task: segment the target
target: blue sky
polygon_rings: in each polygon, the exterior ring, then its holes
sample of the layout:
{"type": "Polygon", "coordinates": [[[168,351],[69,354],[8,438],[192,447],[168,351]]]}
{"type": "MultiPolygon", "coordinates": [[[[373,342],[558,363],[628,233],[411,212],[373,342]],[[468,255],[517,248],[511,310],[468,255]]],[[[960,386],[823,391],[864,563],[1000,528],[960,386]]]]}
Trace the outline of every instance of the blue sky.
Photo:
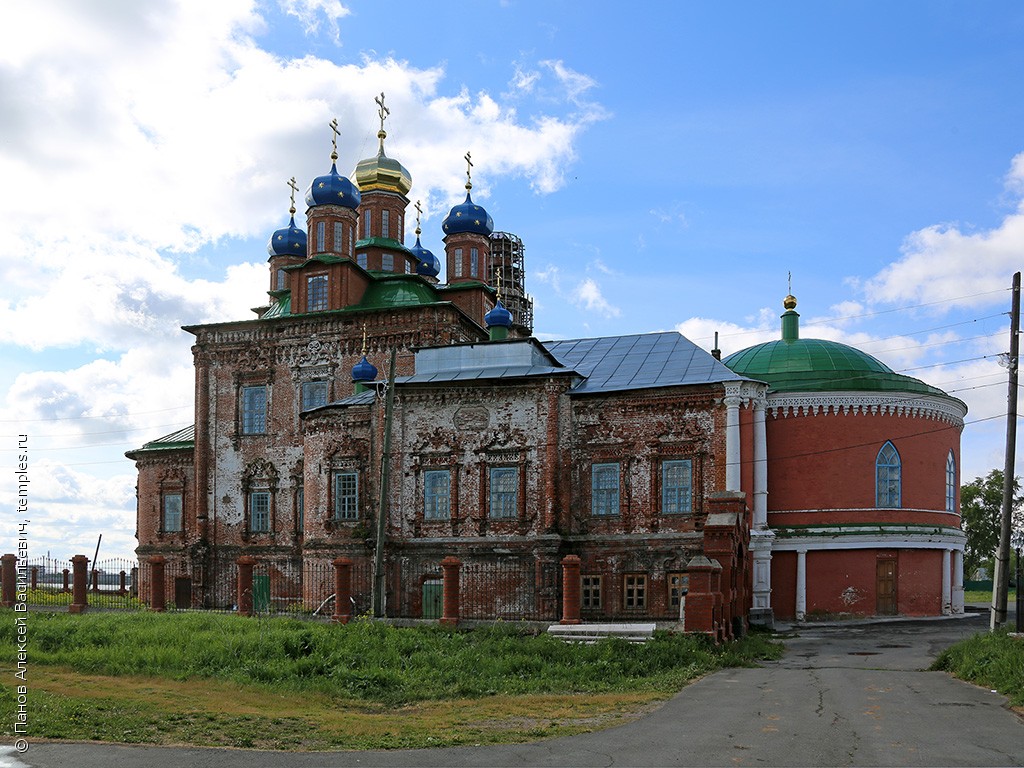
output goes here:
{"type": "MultiPolygon", "coordinates": [[[[1002,464],[1007,377],[995,357],[1008,349],[1009,284],[1024,260],[1024,87],[1024,9],[1016,2],[571,3],[512,0],[458,4],[319,0],[91,2],[43,0],[8,6],[0,36],[0,219],[7,247],[0,256],[0,463],[13,467],[17,434],[30,435],[33,485],[33,553],[90,554],[101,531],[106,555],[128,554],[134,546],[134,470],[122,452],[192,422],[191,338],[180,325],[246,317],[263,299],[267,237],[287,220],[289,176],[304,186],[329,167],[331,117],[341,124],[339,169],[346,173],[376,148],[375,94],[385,91],[390,109],[387,147],[413,174],[412,199],[424,201],[423,244],[442,254],[440,220],[463,193],[465,151],[474,153],[474,199],[526,244],[527,287],[536,300],[536,334],[545,339],[677,329],[708,349],[717,330],[725,353],[775,337],[789,272],[805,334],[856,344],[893,367],[951,391],[971,406],[963,441],[965,481],[1002,464]]],[[[5,511],[0,523],[13,547],[16,521],[5,511]]],[[[6,496],[14,494],[11,473],[0,472],[6,496]]]]}

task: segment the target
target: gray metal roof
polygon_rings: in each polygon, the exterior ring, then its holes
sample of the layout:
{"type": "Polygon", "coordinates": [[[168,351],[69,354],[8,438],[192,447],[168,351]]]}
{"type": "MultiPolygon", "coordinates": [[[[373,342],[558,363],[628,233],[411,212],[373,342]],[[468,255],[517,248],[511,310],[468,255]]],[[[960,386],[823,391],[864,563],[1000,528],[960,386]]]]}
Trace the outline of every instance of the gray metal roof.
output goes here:
{"type": "Polygon", "coordinates": [[[586,339],[549,341],[542,343],[556,359],[579,372],[585,378],[573,387],[572,394],[595,393],[681,385],[690,385],[751,380],[746,377],[736,374],[706,351],[677,332],[656,333],[586,339]]]}

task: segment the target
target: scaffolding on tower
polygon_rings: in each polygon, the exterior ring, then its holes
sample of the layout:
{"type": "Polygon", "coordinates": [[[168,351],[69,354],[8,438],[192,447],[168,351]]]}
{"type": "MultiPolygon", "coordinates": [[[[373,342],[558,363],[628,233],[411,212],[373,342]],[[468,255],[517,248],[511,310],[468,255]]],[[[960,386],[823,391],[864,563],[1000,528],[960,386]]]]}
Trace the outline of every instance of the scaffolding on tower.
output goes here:
{"type": "Polygon", "coordinates": [[[533,330],[533,299],[525,292],[524,248],[522,240],[514,234],[496,231],[490,234],[490,284],[496,286],[500,275],[501,300],[506,309],[511,313],[514,324],[522,327],[531,335],[533,330]]]}

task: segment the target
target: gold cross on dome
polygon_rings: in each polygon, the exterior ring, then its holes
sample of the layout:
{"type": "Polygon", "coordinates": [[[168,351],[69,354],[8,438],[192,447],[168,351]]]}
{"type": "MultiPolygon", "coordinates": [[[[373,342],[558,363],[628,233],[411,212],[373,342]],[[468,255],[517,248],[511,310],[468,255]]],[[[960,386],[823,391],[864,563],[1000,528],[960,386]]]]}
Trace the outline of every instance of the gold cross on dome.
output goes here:
{"type": "Polygon", "coordinates": [[[501,287],[502,280],[500,271],[497,277],[497,282],[496,301],[500,303],[501,287]]]}
{"type": "Polygon", "coordinates": [[[390,109],[386,107],[384,103],[385,97],[384,91],[383,93],[382,91],[379,97],[375,98],[375,102],[379,105],[378,115],[379,115],[381,125],[379,129],[383,130],[386,117],[390,115],[390,109]]]}
{"type": "Polygon", "coordinates": [[[467,163],[467,170],[466,172],[467,176],[466,189],[468,190],[472,188],[471,177],[471,169],[473,166],[471,159],[471,154],[468,150],[464,158],[467,163]]]}
{"type": "Polygon", "coordinates": [[[288,185],[291,189],[290,196],[290,213],[293,214],[296,212],[295,205],[295,194],[298,190],[297,183],[294,176],[289,180],[288,185]]]}
{"type": "Polygon", "coordinates": [[[332,148],[331,159],[336,161],[338,157],[337,152],[337,139],[340,135],[340,131],[338,127],[338,122],[335,117],[329,124],[332,131],[332,148]]]}
{"type": "Polygon", "coordinates": [[[417,214],[416,219],[416,228],[415,232],[417,235],[421,234],[420,221],[422,211],[421,204],[419,200],[417,200],[414,206],[416,210],[417,214]]]}
{"type": "Polygon", "coordinates": [[[367,328],[364,322],[363,329],[362,350],[362,354],[365,358],[367,351],[366,337],[367,339],[367,328]]]}

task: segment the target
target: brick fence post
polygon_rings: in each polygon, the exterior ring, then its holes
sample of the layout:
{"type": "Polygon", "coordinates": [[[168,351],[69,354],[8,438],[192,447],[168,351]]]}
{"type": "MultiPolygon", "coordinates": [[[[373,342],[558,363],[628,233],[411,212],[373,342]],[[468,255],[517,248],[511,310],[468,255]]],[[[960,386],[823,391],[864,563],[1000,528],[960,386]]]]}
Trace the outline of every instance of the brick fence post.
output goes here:
{"type": "Polygon", "coordinates": [[[581,561],[578,555],[566,555],[561,562],[562,566],[563,586],[562,617],[559,624],[568,625],[581,624],[580,614],[581,610],[581,561]]]}
{"type": "Polygon", "coordinates": [[[70,573],[69,569],[64,568],[62,572],[63,578],[63,584],[62,591],[66,593],[71,591],[70,588],[70,573]]]}
{"type": "Polygon", "coordinates": [[[32,590],[36,590],[38,583],[38,566],[32,566],[31,570],[30,583],[32,590]]]}
{"type": "Polygon", "coordinates": [[[460,591],[459,576],[461,561],[453,556],[448,556],[441,561],[443,572],[443,611],[440,623],[447,626],[454,626],[458,624],[460,613],[460,591]]]}
{"type": "Polygon", "coordinates": [[[237,600],[237,614],[241,616],[253,616],[253,568],[256,562],[255,558],[248,556],[240,556],[236,562],[238,569],[237,600]]]}
{"type": "Polygon", "coordinates": [[[88,558],[84,555],[79,554],[72,557],[72,574],[73,578],[72,591],[72,601],[69,607],[69,613],[82,613],[88,608],[88,558]]]}
{"type": "Polygon", "coordinates": [[[165,567],[166,559],[162,556],[158,555],[150,558],[149,562],[151,567],[150,582],[150,594],[149,598],[150,610],[154,612],[164,612],[166,605],[165,576],[165,567]]]}
{"type": "Polygon", "coordinates": [[[720,570],[720,565],[704,556],[700,555],[691,560],[687,567],[689,578],[689,585],[684,608],[684,631],[688,633],[703,633],[717,641],[716,612],[716,595],[714,587],[714,578],[720,570]]]}
{"type": "Polygon", "coordinates": [[[16,568],[17,556],[13,554],[4,554],[0,559],[0,563],[2,563],[2,571],[0,577],[2,580],[2,605],[9,608],[13,607],[16,601],[16,568]]]}
{"type": "Polygon", "coordinates": [[[352,601],[351,597],[352,587],[352,571],[353,561],[346,557],[340,557],[333,560],[335,587],[335,606],[331,621],[337,623],[346,624],[352,619],[352,601]]]}

